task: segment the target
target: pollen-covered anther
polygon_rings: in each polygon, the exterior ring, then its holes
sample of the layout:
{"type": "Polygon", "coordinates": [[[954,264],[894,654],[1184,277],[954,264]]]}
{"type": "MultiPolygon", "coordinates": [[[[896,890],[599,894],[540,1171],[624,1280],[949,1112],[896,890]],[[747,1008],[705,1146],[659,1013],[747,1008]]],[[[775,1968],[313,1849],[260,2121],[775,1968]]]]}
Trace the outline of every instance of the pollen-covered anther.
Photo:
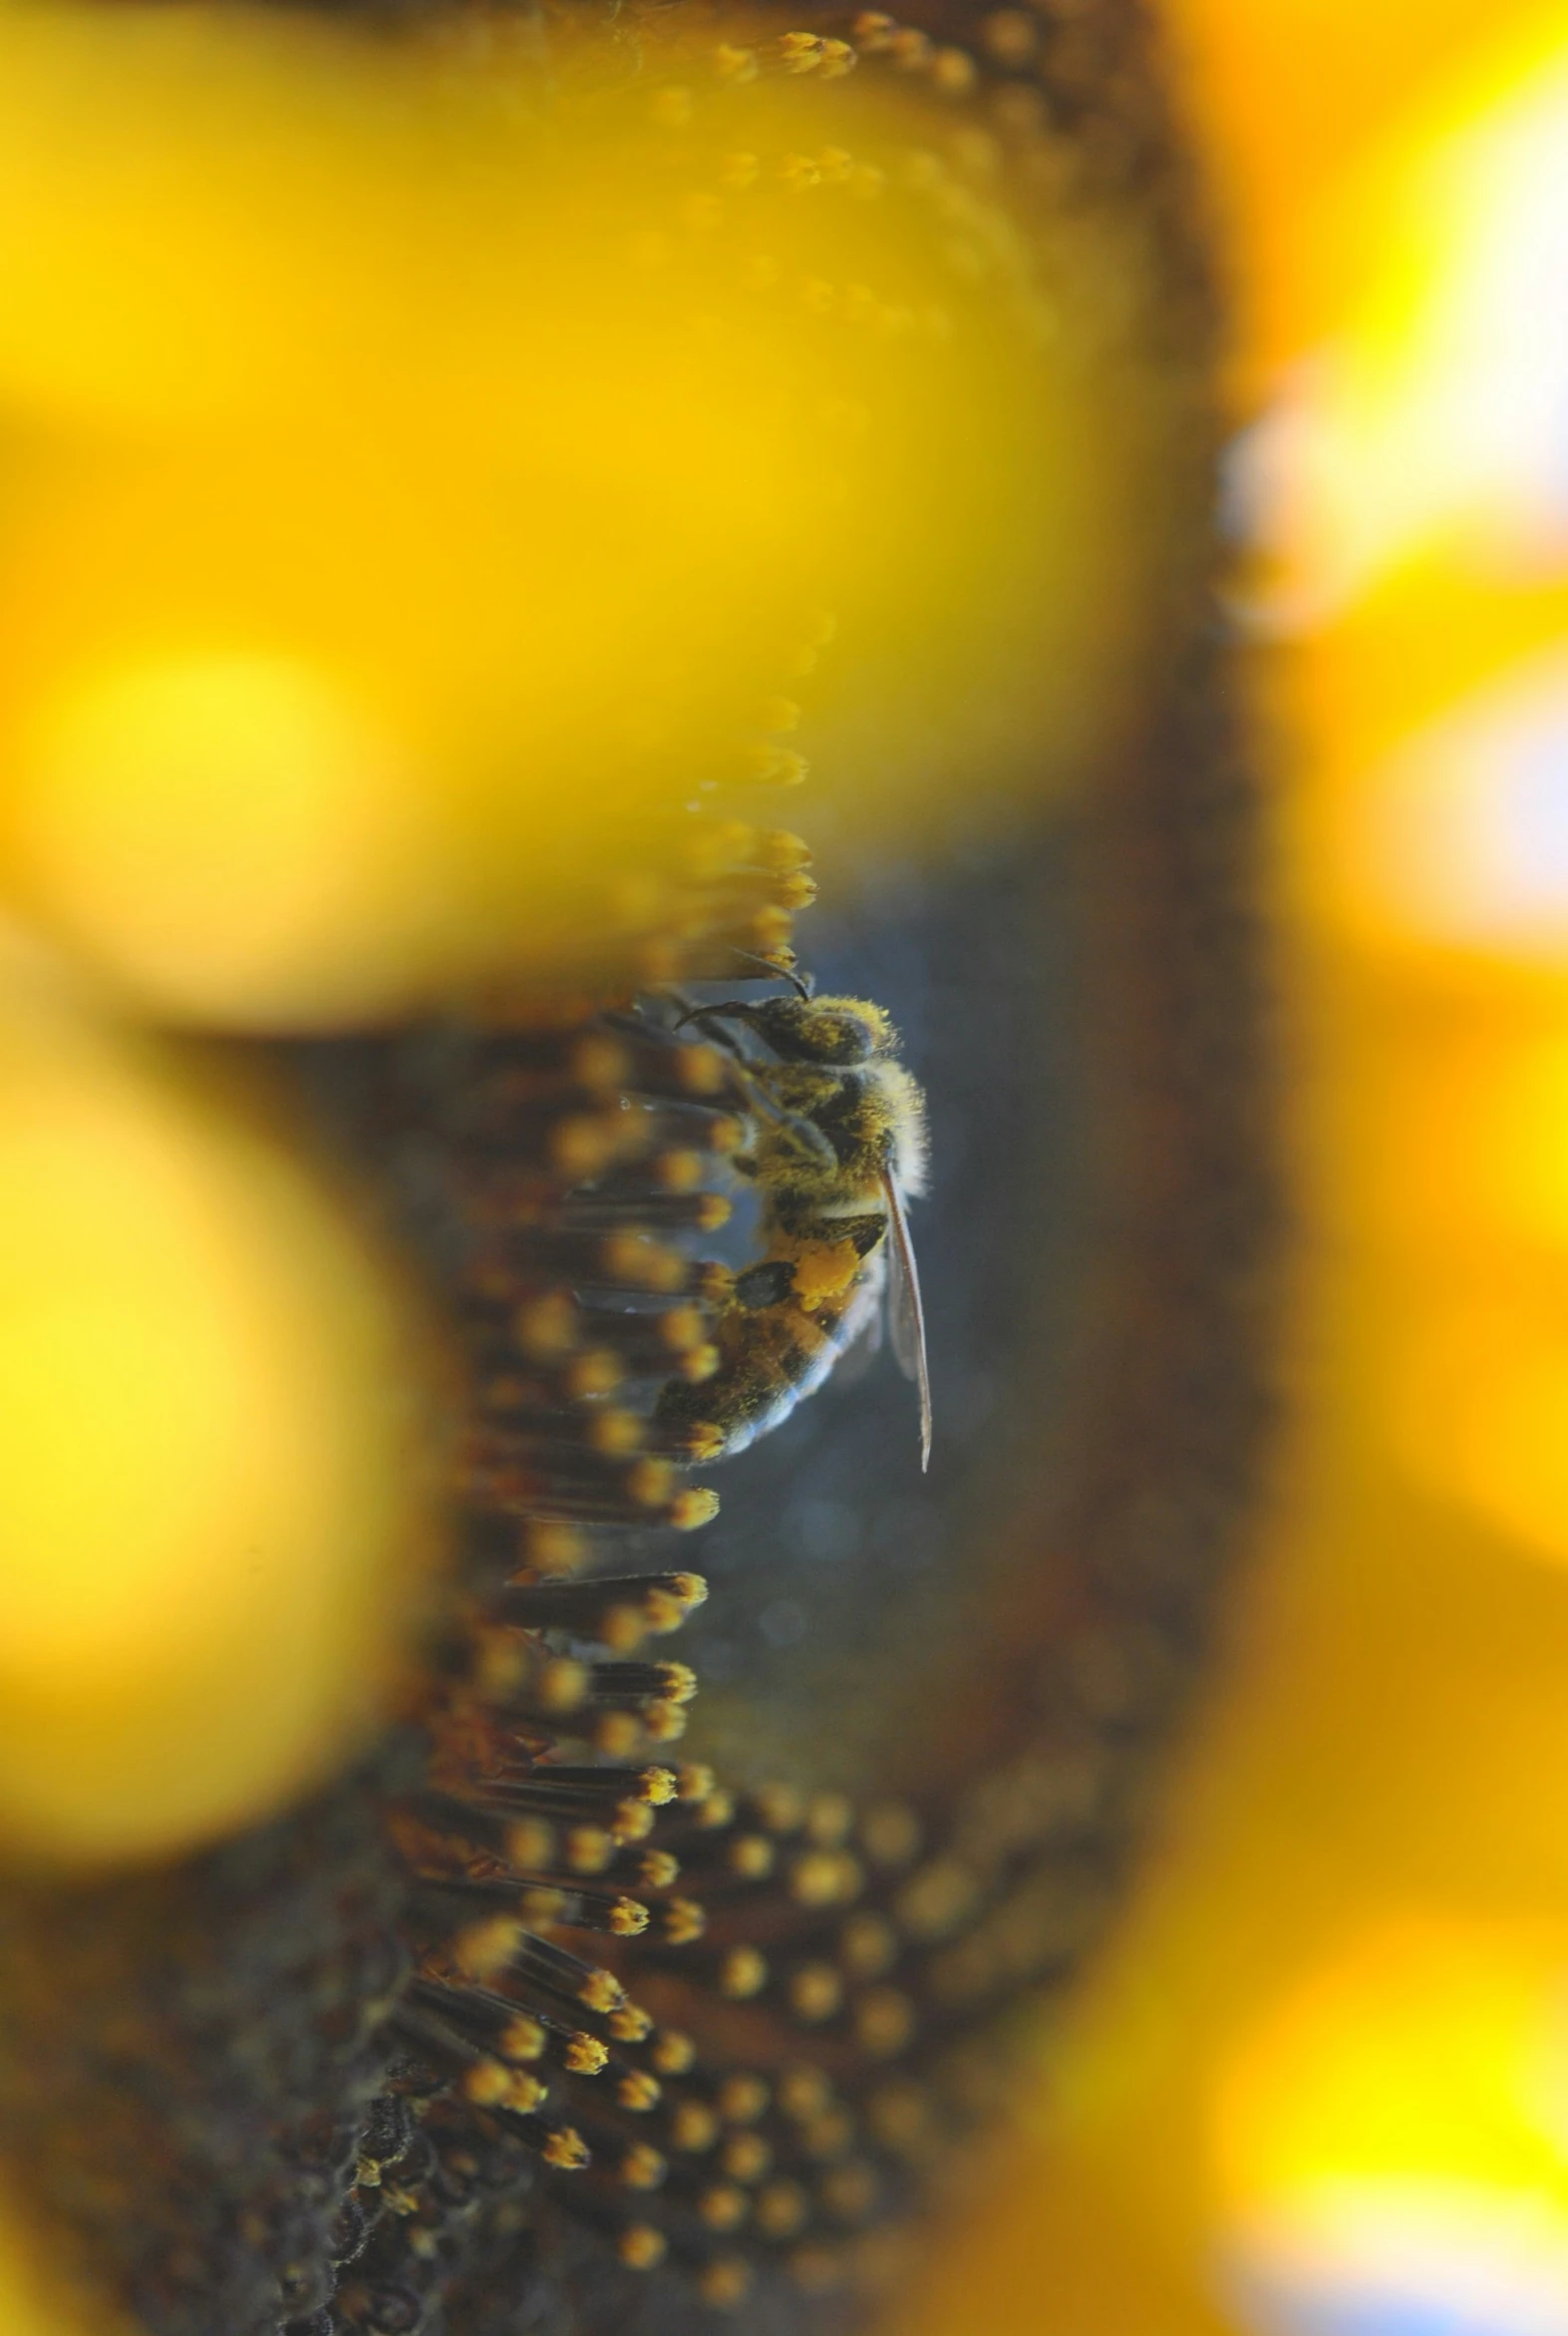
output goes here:
{"type": "Polygon", "coordinates": [[[852,2146],[855,2138],[855,2123],[846,2110],[834,2106],[803,2125],[800,2134],[801,2145],[806,2155],[819,2163],[828,2163],[843,2157],[852,2146]]]}
{"type": "Polygon", "coordinates": [[[661,2153],[644,2143],[633,2143],[625,2150],[615,2169],[617,2179],[626,2187],[640,2191],[648,2191],[658,2188],[665,2179],[668,2171],[667,2161],[661,2153]]]}
{"type": "Polygon", "coordinates": [[[944,95],[950,97],[964,97],[972,92],[979,78],[978,67],[968,52],[956,47],[942,47],[937,50],[930,63],[930,76],[933,86],[944,95]]]}
{"type": "Polygon", "coordinates": [[[633,2070],[623,2074],[616,2084],[616,2098],[622,2108],[632,2114],[647,2114],[657,2107],[662,2097],[662,2089],[657,2079],[645,2071],[633,2070]]]}
{"type": "Polygon", "coordinates": [[[463,2095],[476,2107],[493,2108],[510,2105],[526,2111],[536,2109],[545,2098],[545,2088],[535,2080],[521,2078],[498,2061],[484,2060],[478,2062],[467,2072],[462,2082],[463,2095]],[[525,2092],[519,2095],[515,2088],[520,2084],[525,2092]]]}
{"type": "MultiPolygon", "coordinates": [[[[747,776],[755,784],[784,788],[798,786],[807,779],[809,767],[805,758],[796,751],[773,745],[758,745],[748,757],[747,776]]],[[[797,187],[820,183],[820,166],[811,158],[793,158],[794,167],[789,172],[786,182],[797,187]]]]}
{"type": "Polygon", "coordinates": [[[662,2077],[678,2077],[688,2073],[696,2064],[697,2050],[694,2040],[682,2031],[662,2028],[655,2035],[650,2046],[649,2055],[653,2065],[662,2077]]]}
{"type": "Polygon", "coordinates": [[[624,1992],[619,1981],[610,1973],[599,1970],[591,1970],[578,1989],[578,1999],[588,2009],[601,2014],[611,2014],[618,2008],[624,1992]]]}
{"type": "Polygon", "coordinates": [[[816,1907],[845,1903],[855,1897],[863,1886],[864,1876],[859,1861],[847,1852],[815,1850],[795,1858],[789,1869],[788,1884],[790,1894],[799,1904],[816,1907]]]}
{"type": "Polygon", "coordinates": [[[696,2283],[703,2300],[714,2308],[729,2309],[737,2307],[751,2291],[755,2276],[751,2266],[741,2255],[727,2255],[715,2258],[704,2267],[696,2283]]]}
{"type": "Polygon", "coordinates": [[[564,1846],[565,1863],[572,1873],[588,1876],[605,1872],[616,1852],[617,1843],[613,1834],[601,1828],[581,1826],[567,1830],[564,1846]]]}
{"type": "Polygon", "coordinates": [[[617,1094],[627,1086],[633,1066],[631,1052],[622,1041],[606,1031],[592,1031],[579,1038],[571,1048],[568,1058],[568,1075],[578,1086],[604,1094],[617,1094]]]}
{"type": "MultiPolygon", "coordinates": [[[[704,1343],[688,1350],[675,1359],[672,1374],[686,1384],[695,1385],[705,1384],[717,1375],[722,1360],[719,1348],[712,1343],[704,1343]]],[[[711,1453],[706,1456],[711,1459],[715,1456],[711,1453]]],[[[699,1459],[705,1456],[695,1455],[699,1459]]]]}
{"type": "Polygon", "coordinates": [[[517,1309],[512,1318],[512,1333],[517,1345],[524,1354],[536,1360],[547,1360],[570,1353],[579,1344],[582,1318],[570,1293],[556,1291],[529,1300],[517,1309]]]}
{"type": "Polygon", "coordinates": [[[863,2049],[874,2059],[890,2059],[903,2051],[912,2038],[916,2023],[915,2008],[909,1997],[897,1989],[883,1987],[869,1990],[854,2003],[852,2016],[856,2036],[863,2049]]]}
{"type": "Polygon", "coordinates": [[[934,45],[929,35],[917,28],[898,26],[880,46],[896,70],[911,73],[924,70],[931,60],[934,45]]]}
{"type": "Polygon", "coordinates": [[[501,1915],[470,1925],[458,1933],[451,1950],[454,1966],[464,1977],[483,1981],[497,1975],[513,1960],[525,1935],[524,1925],[513,1916],[501,1915]]]}
{"type": "Polygon", "coordinates": [[[668,2252],[668,2241],[661,2231],[650,2223],[632,2223],[623,2227],[616,2238],[615,2249],[618,2260],[626,2267],[638,2271],[652,2271],[662,2264],[668,2252]]]}
{"type": "Polygon", "coordinates": [[[851,27],[852,36],[860,51],[865,54],[884,53],[899,28],[896,20],[890,15],[880,12],[866,11],[856,16],[851,27]]]}
{"type": "Polygon", "coordinates": [[[642,1729],[650,1745],[665,1746],[678,1742],[686,1732],[690,1718],[689,1710],[679,1702],[661,1702],[645,1706],[640,1716],[642,1729]]]}
{"type": "Polygon", "coordinates": [[[593,1725],[591,1740],[595,1749],[609,1758],[617,1760],[629,1758],[644,1745],[646,1738],[645,1724],[639,1714],[623,1711],[601,1713],[593,1725]]]}
{"type": "Polygon", "coordinates": [[[636,1705],[649,1700],[667,1700],[682,1704],[690,1702],[697,1692],[697,1675],[688,1665],[670,1661],[651,1662],[603,1662],[594,1664],[589,1675],[595,1700],[636,1705]]]}
{"type": "Polygon", "coordinates": [[[608,1282],[656,1293],[671,1293],[684,1287],[688,1277],[688,1265],[683,1253],[642,1233],[629,1230],[607,1235],[599,1249],[599,1265],[608,1282]]]}
{"type": "Polygon", "coordinates": [[[698,2216],[709,2229],[722,2232],[730,2232],[740,2227],[748,2217],[751,2202],[744,2189],[732,2182],[718,2182],[700,2191],[697,2201],[698,2216]]]}
{"type": "Polygon", "coordinates": [[[708,1488],[689,1488],[677,1495],[668,1505],[667,1521],[674,1529],[684,1531],[696,1530],[712,1521],[720,1511],[719,1496],[708,1488]]]}
{"type": "Polygon", "coordinates": [[[524,1527],[520,1543],[520,1554],[523,1564],[529,1572],[547,1576],[567,1576],[575,1572],[586,1562],[591,1546],[587,1536],[574,1526],[545,1520],[532,1520],[524,1527]]]}
{"type": "Polygon", "coordinates": [[[763,2180],[772,2169],[775,2157],[771,2146],[757,2133],[743,2132],[734,2135],[725,2143],[721,2156],[723,2170],[735,2180],[751,2186],[763,2180]]]}
{"type": "Polygon", "coordinates": [[[708,2103],[693,2098],[674,2103],[670,2112],[668,2130],[671,2146],[682,2155],[701,2155],[714,2147],[720,2135],[720,2123],[717,2113],[708,2103]]]}
{"type": "Polygon", "coordinates": [[[560,2127],[553,2130],[545,2141],[542,2154],[547,2164],[558,2170],[573,2171],[585,2169],[591,2162],[591,2155],[581,2135],[572,2127],[560,2127]]]}
{"type": "Polygon", "coordinates": [[[987,51],[1002,66],[1017,70],[1029,64],[1039,50],[1040,22],[1026,9],[1006,8],[994,12],[982,20],[981,35],[987,51]]]}
{"type": "Polygon", "coordinates": [[[786,2117],[798,2124],[807,2124],[824,2114],[832,2100],[832,2084],[825,2071],[811,2063],[799,2063],[785,2070],[781,2076],[777,2090],[779,2106],[786,2117]]]}
{"type": "Polygon", "coordinates": [[[626,1147],[629,1131],[624,1115],[583,1115],[570,1116],[557,1121],[551,1129],[548,1148],[552,1166],[563,1175],[574,1181],[591,1178],[613,1163],[626,1147]]]}
{"type": "Polygon", "coordinates": [[[738,1835],[725,1845],[724,1864],[736,1878],[753,1882],[765,1880],[773,1871],[777,1861],[777,1846],[768,1836],[756,1834],[738,1835]]]}
{"type": "Polygon", "coordinates": [[[682,1897],[671,1899],[657,1910],[658,1933],[667,1943],[677,1946],[693,1944],[703,1936],[707,1926],[707,1913],[703,1906],[692,1899],[682,1897]]]}
{"type": "Polygon", "coordinates": [[[676,1492],[672,1468],[668,1462],[650,1458],[639,1461],[627,1475],[625,1489],[628,1497],[640,1506],[651,1509],[662,1507],[672,1502],[676,1492]]]}
{"type": "Polygon", "coordinates": [[[536,1675],[535,1698],[542,1711],[565,1716],[578,1708],[587,1690],[589,1675],[587,1666],[572,1658],[555,1658],[545,1663],[536,1675]]]}
{"type": "Polygon", "coordinates": [[[562,2063],[568,2073],[580,2077],[591,2077],[602,2073],[608,2062],[608,2050],[602,2040],[590,2035],[585,2031],[577,2031],[565,2041],[562,2052],[562,2063]]]}
{"type": "Polygon", "coordinates": [[[524,2064],[542,2059],[549,2041],[548,2033],[540,2022],[524,2013],[510,2019],[497,2037],[497,2052],[510,2064],[524,2064]]]}
{"type": "Polygon", "coordinates": [[[598,1348],[576,1357],[567,1366],[560,1382],[568,1396],[576,1400],[607,1396],[622,1384],[627,1374],[625,1365],[612,1348],[598,1348]]]}
{"type": "Polygon", "coordinates": [[[641,2006],[629,2001],[624,2001],[613,2010],[609,2023],[611,2034],[619,2043],[638,2044],[645,2042],[654,2031],[654,2022],[651,2015],[641,2006]]]}
{"type": "Polygon", "coordinates": [[[722,1456],[726,1440],[726,1431],[719,1422],[695,1419],[665,1429],[659,1438],[667,1450],[673,1450],[683,1464],[690,1466],[708,1465],[722,1456]]]}
{"type": "Polygon", "coordinates": [[[968,1919],[980,1896],[980,1882],[970,1869],[954,1858],[937,1859],[918,1870],[898,1895],[893,1909],[902,1928],[918,1940],[931,1941],[950,1935],[968,1919]]]}
{"type": "Polygon", "coordinates": [[[835,1791],[811,1796],[805,1808],[804,1827],[809,1839],[819,1847],[835,1847],[846,1840],[853,1827],[854,1813],[853,1806],[846,1795],[835,1791]]]}
{"type": "Polygon", "coordinates": [[[785,2180],[768,2184],[758,2195],[754,2210],[755,2223],[762,2234],[773,2241],[784,2241],[797,2234],[810,2218],[810,2201],[803,2187],[795,2181],[785,2180]]]}
{"type": "Polygon", "coordinates": [[[629,1457],[641,1448],[645,1431],[640,1415],[620,1408],[606,1407],[593,1413],[588,1420],[586,1441],[590,1449],[609,1457],[629,1457]]]}
{"type": "Polygon", "coordinates": [[[823,61],[826,43],[822,37],[809,31],[795,30],[781,35],[777,45],[777,54],[785,71],[794,74],[803,74],[816,71],[823,61]]]}
{"type": "Polygon", "coordinates": [[[679,1877],[681,1868],[679,1859],[668,1850],[657,1848],[644,1851],[637,1860],[638,1879],[643,1887],[653,1890],[666,1890],[671,1888],[679,1877]]]}
{"type": "Polygon", "coordinates": [[[814,1961],[799,1966],[790,1973],[786,1985],[786,1994],[789,2007],[795,2018],[808,2025],[817,2025],[833,2017],[843,2005],[844,1983],[838,1971],[830,1963],[814,1961]]]}
{"type": "Polygon", "coordinates": [[[854,1978],[877,1979],[892,1967],[899,1954],[898,1936],[892,1925],[879,1913],[863,1912],[850,1916],[839,1933],[838,1952],[840,1963],[854,1978]]]}
{"type": "Polygon", "coordinates": [[[758,1788],[753,1797],[753,1806],[759,1822],[771,1834],[785,1835],[798,1831],[804,1822],[806,1807],[805,1798],[797,1788],[785,1783],[771,1783],[758,1788]]]}
{"type": "Polygon", "coordinates": [[[721,1995],[731,2001],[745,2001],[757,1996],[767,1986],[770,1974],[767,1959],[757,1948],[749,1945],[733,1947],[723,1957],[715,1977],[721,1995]]]}
{"type": "Polygon", "coordinates": [[[706,1171],[706,1162],[703,1154],[691,1148],[669,1150],[656,1156],[649,1165],[652,1180],[663,1190],[675,1193],[688,1193],[698,1188],[706,1171]]]}

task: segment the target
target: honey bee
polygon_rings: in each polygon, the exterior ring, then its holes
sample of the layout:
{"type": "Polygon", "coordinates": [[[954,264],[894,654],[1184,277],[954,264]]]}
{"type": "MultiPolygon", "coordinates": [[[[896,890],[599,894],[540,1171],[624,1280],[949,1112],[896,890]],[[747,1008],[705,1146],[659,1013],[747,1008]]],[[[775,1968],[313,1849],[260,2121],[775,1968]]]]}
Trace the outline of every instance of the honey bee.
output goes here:
{"type": "Polygon", "coordinates": [[[918,1388],[922,1469],[929,1463],[932,1413],[921,1298],[904,1203],[924,1189],[927,1142],[923,1092],[896,1057],[897,1036],[884,1010],[861,999],[799,995],[751,1003],[733,1000],[689,1010],[682,1018],[729,1051],[747,1098],[753,1138],[734,1163],[761,1190],[763,1256],[737,1275],[714,1329],[720,1368],[702,1384],[668,1386],[657,1407],[659,1425],[680,1435],[691,1458],[707,1460],[739,1452],[781,1424],[798,1403],[816,1391],[853,1346],[879,1344],[885,1310],[895,1357],[918,1388]]]}

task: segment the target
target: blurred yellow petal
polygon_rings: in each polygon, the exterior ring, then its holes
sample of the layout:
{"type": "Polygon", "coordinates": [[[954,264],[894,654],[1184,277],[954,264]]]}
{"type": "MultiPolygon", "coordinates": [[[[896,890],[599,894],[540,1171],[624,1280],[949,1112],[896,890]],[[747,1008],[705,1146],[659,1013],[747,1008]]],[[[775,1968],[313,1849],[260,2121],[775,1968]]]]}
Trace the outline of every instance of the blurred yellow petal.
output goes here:
{"type": "Polygon", "coordinates": [[[18,2214],[0,2213],[0,2336],[139,2336],[132,2323],[102,2297],[79,2290],[65,2273],[61,2257],[69,2253],[69,2243],[53,2238],[45,2249],[38,2246],[36,2225],[25,2229],[18,2214]]]}
{"type": "Polygon", "coordinates": [[[787,78],[727,90],[707,48],[617,88],[617,61],[560,37],[567,101],[545,109],[525,45],[390,44],[280,14],[0,8],[0,436],[15,485],[0,537],[0,882],[145,1008],[234,1026],[353,1020],[505,967],[587,966],[625,928],[666,920],[683,874],[670,818],[735,782],[787,784],[809,761],[844,826],[919,841],[960,782],[970,822],[1016,787],[1066,786],[1137,713],[1123,686],[1143,618],[1132,568],[1166,499],[1103,287],[1131,262],[1070,217],[1027,236],[993,186],[999,149],[895,84],[804,92],[787,78]]]}
{"type": "Polygon", "coordinates": [[[0,1842],[67,1860],[142,1855],[204,1838],[277,1807],[339,1760],[386,1715],[416,1609],[425,1475],[409,1323],[358,1237],[256,1114],[202,1092],[154,1056],[84,1026],[13,976],[0,1027],[0,1842]]]}
{"type": "Polygon", "coordinates": [[[1215,2111],[1224,2271],[1247,2325],[1267,2336],[1350,2336],[1355,2329],[1453,2330],[1461,2336],[1546,2336],[1568,2313],[1568,2169],[1558,2117],[1543,2123],[1538,2109],[1560,2073],[1564,1992],[1568,1984],[1568,1935],[1553,1926],[1490,1926],[1439,1915],[1388,1923],[1349,1945],[1323,1969],[1284,1994],[1234,2047],[1220,2081],[1215,2111]]]}
{"type": "Polygon", "coordinates": [[[1517,667],[1407,740],[1339,806],[1340,894],[1344,913],[1360,932],[1386,944],[1471,951],[1548,968],[1568,964],[1568,659],[1558,653],[1517,667]]]}
{"type": "Polygon", "coordinates": [[[315,673],[277,658],[195,656],[87,677],[63,703],[47,709],[24,750],[14,836],[30,880],[89,958],[103,957],[166,1012],[309,1019],[312,1004],[329,984],[342,1013],[396,996],[450,899],[440,863],[441,834],[427,797],[389,744],[315,673]],[[348,931],[357,939],[351,960],[340,955],[348,931]]]}
{"type": "Polygon", "coordinates": [[[1550,1285],[1497,1273],[1473,1294],[1459,1288],[1426,1307],[1409,1306],[1398,1335],[1390,1413],[1398,1453],[1422,1486],[1469,1508],[1535,1554],[1568,1563],[1568,1309],[1550,1285]]]}

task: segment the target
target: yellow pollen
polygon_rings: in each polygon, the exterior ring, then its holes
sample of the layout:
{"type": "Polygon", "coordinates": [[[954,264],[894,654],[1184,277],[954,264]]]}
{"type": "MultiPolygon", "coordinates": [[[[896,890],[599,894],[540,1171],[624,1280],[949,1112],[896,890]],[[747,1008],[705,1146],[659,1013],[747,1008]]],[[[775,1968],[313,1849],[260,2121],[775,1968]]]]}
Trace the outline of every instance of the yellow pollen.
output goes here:
{"type": "Polygon", "coordinates": [[[838,1242],[811,1244],[804,1247],[794,1260],[794,1291],[802,1310],[809,1312],[828,1301],[842,1295],[852,1284],[861,1269],[862,1260],[853,1243],[846,1239],[838,1242]]]}

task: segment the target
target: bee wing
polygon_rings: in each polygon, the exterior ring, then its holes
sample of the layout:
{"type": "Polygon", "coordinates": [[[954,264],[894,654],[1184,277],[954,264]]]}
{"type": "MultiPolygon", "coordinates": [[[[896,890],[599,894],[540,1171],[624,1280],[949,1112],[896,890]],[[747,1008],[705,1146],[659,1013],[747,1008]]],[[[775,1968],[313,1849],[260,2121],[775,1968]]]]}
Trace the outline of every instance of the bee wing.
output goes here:
{"type": "Polygon", "coordinates": [[[902,1372],[916,1382],[919,1392],[922,1471],[928,1469],[932,1435],[932,1406],[923,1314],[917,1267],[901,1194],[893,1176],[884,1170],[882,1182],[891,1228],[891,1276],[888,1307],[891,1345],[902,1372]]]}
{"type": "Polygon", "coordinates": [[[886,1308],[884,1301],[885,1279],[883,1252],[878,1250],[869,1261],[875,1279],[869,1282],[870,1300],[863,1317],[853,1330],[834,1369],[834,1383],[844,1387],[856,1385],[865,1377],[883,1345],[886,1308]]]}

